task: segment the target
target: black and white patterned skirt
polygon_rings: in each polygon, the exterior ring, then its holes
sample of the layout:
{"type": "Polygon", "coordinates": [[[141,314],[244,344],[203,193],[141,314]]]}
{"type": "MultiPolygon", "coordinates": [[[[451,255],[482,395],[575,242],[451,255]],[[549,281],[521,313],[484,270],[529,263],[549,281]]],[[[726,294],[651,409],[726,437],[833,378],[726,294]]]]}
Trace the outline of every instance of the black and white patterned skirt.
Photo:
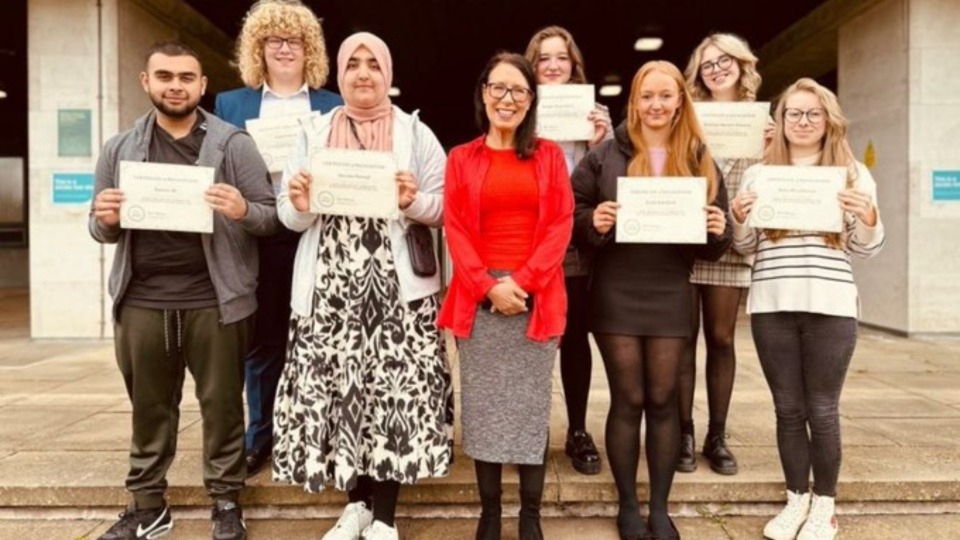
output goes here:
{"type": "Polygon", "coordinates": [[[453,393],[444,341],[436,324],[439,302],[437,295],[408,303],[401,302],[386,220],[335,216],[323,216],[318,254],[318,273],[311,317],[292,316],[287,358],[276,396],[274,417],[273,480],[303,484],[306,491],[319,493],[329,483],[341,490],[353,489],[358,476],[367,475],[378,481],[391,480],[410,485],[421,478],[447,475],[453,454],[453,393]]]}

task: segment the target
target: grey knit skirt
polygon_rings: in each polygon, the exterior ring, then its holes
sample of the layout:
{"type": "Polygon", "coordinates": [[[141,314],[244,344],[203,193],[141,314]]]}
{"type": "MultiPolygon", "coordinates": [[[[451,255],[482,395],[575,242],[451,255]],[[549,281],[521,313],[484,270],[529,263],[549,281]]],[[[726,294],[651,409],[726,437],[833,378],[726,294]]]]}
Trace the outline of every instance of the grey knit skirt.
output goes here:
{"type": "Polygon", "coordinates": [[[529,314],[506,316],[478,308],[470,339],[458,339],[458,350],[461,381],[461,413],[464,452],[474,459],[488,462],[522,464],[543,464],[547,442],[551,401],[551,379],[558,341],[537,342],[526,338],[529,314]]]}

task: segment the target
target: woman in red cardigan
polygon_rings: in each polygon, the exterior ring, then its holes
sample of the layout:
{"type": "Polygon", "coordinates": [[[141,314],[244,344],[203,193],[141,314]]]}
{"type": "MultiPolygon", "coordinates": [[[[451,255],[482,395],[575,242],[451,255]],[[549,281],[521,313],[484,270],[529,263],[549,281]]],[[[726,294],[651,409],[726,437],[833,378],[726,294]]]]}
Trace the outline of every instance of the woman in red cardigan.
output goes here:
{"type": "Polygon", "coordinates": [[[482,507],[477,540],[500,540],[502,463],[519,464],[521,506],[519,524],[520,540],[543,540],[539,516],[545,473],[545,456],[551,399],[551,376],[558,343],[566,323],[566,297],[562,263],[572,230],[573,197],[563,152],[555,143],[536,138],[536,80],[532,66],[521,55],[502,53],[491,59],[482,73],[474,97],[477,121],[485,135],[453,149],[447,161],[444,204],[445,229],[455,272],[437,324],[453,331],[458,343],[461,386],[463,449],[474,459],[482,507]]]}

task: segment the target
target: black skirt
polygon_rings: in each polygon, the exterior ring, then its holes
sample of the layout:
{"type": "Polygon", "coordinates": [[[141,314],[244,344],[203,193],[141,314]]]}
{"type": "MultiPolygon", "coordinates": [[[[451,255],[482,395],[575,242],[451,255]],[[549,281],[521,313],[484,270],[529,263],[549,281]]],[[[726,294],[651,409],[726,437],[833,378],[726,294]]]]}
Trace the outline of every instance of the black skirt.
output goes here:
{"type": "Polygon", "coordinates": [[[689,338],[692,333],[692,288],[690,281],[692,261],[685,257],[681,246],[665,244],[611,244],[601,249],[594,263],[591,285],[591,328],[593,332],[640,336],[675,337],[689,338]]]}

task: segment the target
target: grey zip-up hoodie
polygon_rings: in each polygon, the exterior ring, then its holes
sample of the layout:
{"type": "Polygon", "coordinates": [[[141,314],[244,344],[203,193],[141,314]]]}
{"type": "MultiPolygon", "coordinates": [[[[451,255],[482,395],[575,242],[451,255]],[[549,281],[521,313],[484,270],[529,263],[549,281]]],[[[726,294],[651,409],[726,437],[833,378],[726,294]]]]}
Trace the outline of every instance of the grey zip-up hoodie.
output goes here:
{"type": "MultiPolygon", "coordinates": [[[[214,234],[201,234],[202,244],[211,280],[217,296],[222,324],[237,322],[253,314],[257,307],[255,294],[258,274],[257,243],[253,237],[273,234],[280,226],[276,211],[274,196],[266,167],[251,137],[245,132],[198,108],[206,123],[206,133],[196,165],[216,168],[215,182],[234,185],[248,202],[247,216],[236,222],[214,212],[214,234]]],[[[105,145],[97,164],[94,197],[103,190],[118,187],[120,161],[148,161],[148,152],[157,112],[151,111],[137,121],[134,127],[110,139],[105,145]]],[[[131,248],[131,231],[115,227],[104,227],[95,219],[92,202],[88,226],[91,236],[99,242],[117,244],[109,282],[109,292],[113,299],[113,318],[117,320],[121,303],[132,275],[131,248]]]]}

